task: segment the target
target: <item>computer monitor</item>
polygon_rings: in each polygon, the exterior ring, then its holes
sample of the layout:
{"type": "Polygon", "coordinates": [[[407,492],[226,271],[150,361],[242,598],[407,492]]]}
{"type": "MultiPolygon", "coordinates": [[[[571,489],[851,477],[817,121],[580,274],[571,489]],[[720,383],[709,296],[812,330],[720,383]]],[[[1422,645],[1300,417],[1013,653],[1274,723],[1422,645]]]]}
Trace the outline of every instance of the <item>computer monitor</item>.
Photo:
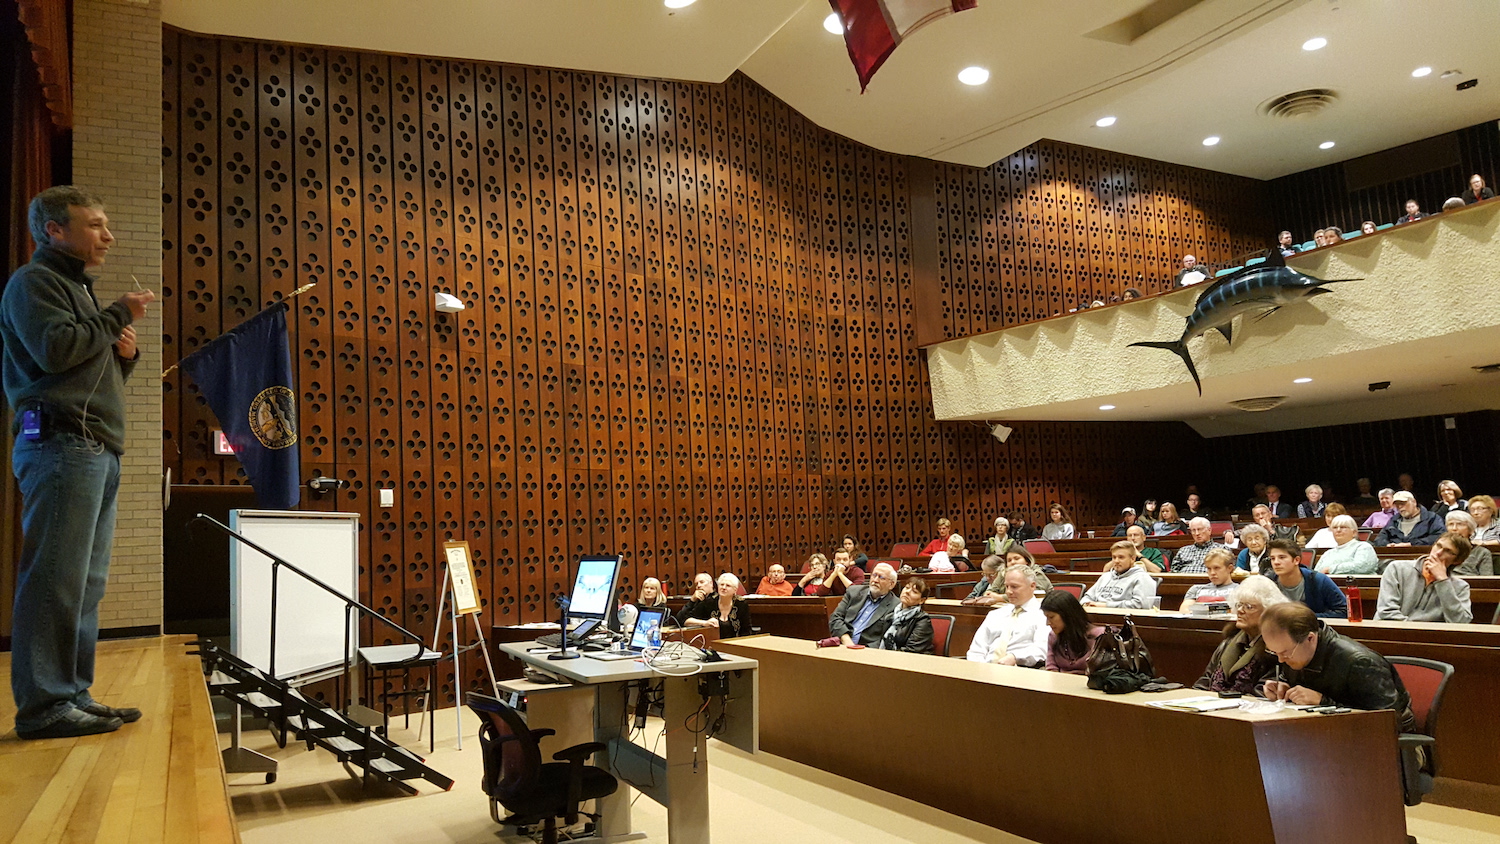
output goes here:
{"type": "Polygon", "coordinates": [[[583,556],[578,563],[568,611],[571,619],[595,619],[596,623],[606,621],[615,615],[614,598],[622,560],[621,556],[583,556]]]}

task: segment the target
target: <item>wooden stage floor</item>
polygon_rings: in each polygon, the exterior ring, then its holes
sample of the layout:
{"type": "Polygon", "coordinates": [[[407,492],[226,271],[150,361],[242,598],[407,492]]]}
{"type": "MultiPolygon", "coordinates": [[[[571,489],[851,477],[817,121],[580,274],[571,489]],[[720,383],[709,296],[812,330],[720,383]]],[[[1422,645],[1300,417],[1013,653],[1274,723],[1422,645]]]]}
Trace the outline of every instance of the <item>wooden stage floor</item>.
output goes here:
{"type": "Polygon", "coordinates": [[[227,794],[212,710],[199,659],[188,654],[189,635],[101,642],[97,652],[95,698],[109,704],[141,708],[143,719],[113,733],[79,738],[21,741],[14,734],[14,702],[9,691],[11,653],[0,653],[0,724],[6,731],[0,735],[0,842],[169,842],[173,844],[240,841],[227,794]]]}

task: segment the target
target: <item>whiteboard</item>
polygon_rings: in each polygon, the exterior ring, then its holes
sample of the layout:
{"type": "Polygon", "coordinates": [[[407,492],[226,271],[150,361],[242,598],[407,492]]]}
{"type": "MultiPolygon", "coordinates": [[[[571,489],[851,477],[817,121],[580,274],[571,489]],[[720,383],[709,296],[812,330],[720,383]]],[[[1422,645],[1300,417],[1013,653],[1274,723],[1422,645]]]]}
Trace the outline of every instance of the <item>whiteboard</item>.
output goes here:
{"type": "MultiPolygon", "coordinates": [[[[278,679],[310,682],[336,673],[357,652],[357,626],[342,601],[282,566],[277,576],[278,591],[276,673],[278,679]],[[344,653],[346,624],[349,628],[349,653],[344,653]]],[[[230,510],[230,527],[353,600],[358,598],[358,514],[321,512],[230,510]]],[[[261,670],[269,673],[270,652],[272,560],[230,536],[231,652],[261,670]]]]}

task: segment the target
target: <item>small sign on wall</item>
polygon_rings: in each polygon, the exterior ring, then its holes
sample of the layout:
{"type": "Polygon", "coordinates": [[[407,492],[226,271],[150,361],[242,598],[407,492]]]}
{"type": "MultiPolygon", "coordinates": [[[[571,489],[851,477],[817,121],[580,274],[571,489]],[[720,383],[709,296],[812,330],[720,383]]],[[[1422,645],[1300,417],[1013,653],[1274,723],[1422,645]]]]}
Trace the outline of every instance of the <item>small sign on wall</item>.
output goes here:
{"type": "Polygon", "coordinates": [[[221,456],[233,456],[235,452],[222,430],[213,430],[212,435],[214,454],[221,456]]]}

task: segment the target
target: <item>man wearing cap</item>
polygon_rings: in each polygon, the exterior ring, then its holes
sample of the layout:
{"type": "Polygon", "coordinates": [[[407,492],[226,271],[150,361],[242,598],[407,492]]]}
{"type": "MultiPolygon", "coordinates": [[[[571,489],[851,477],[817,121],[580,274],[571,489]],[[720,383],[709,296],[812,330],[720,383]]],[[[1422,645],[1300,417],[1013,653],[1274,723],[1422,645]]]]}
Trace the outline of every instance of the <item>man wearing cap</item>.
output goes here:
{"type": "Polygon", "coordinates": [[[1397,512],[1373,540],[1374,546],[1428,546],[1445,532],[1444,520],[1416,502],[1414,495],[1410,491],[1402,490],[1394,494],[1393,499],[1397,512]]]}
{"type": "Polygon", "coordinates": [[[1137,524],[1137,511],[1132,507],[1126,506],[1122,511],[1122,519],[1120,523],[1116,525],[1111,536],[1120,537],[1124,537],[1131,526],[1137,524]]]}

